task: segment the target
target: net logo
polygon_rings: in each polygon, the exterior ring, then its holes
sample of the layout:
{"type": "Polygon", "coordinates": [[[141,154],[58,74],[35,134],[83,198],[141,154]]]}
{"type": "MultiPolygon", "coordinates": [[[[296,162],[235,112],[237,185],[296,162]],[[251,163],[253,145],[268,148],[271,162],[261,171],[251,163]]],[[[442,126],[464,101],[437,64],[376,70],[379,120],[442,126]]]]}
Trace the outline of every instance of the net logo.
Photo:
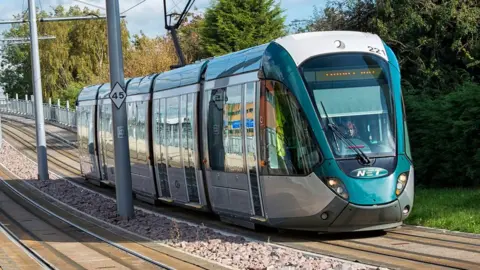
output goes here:
{"type": "Polygon", "coordinates": [[[370,168],[362,168],[354,170],[350,173],[350,176],[357,178],[368,178],[366,179],[372,178],[376,178],[388,175],[388,171],[382,168],[372,167],[370,168]]]}

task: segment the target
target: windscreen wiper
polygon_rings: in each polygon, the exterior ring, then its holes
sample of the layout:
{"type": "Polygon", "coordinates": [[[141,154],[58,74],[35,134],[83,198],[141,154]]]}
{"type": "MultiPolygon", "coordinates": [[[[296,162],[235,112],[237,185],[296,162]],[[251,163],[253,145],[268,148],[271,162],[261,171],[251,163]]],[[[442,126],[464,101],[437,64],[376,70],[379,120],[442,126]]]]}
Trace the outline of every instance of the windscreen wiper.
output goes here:
{"type": "MultiPolygon", "coordinates": [[[[371,163],[371,161],[367,155],[353,143],[351,139],[347,138],[339,129],[337,125],[330,119],[326,110],[323,104],[323,102],[320,102],[323,109],[324,110],[327,121],[327,126],[332,130],[334,134],[334,139],[336,134],[345,144],[347,144],[349,149],[351,149],[356,152],[358,158],[360,158],[365,165],[367,165],[371,163]]],[[[338,144],[336,141],[337,146],[338,148],[338,144]]]]}

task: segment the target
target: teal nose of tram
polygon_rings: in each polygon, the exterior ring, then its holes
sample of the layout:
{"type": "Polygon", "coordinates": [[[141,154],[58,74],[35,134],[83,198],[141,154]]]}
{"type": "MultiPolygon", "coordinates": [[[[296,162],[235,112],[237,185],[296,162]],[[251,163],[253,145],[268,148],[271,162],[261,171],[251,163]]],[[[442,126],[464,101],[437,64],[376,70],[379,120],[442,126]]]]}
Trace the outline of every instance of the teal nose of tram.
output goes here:
{"type": "Polygon", "coordinates": [[[328,177],[323,178],[324,183],[339,197],[345,201],[345,206],[342,210],[334,212],[320,212],[322,218],[328,218],[332,220],[328,230],[333,231],[369,230],[384,229],[399,226],[409,215],[412,209],[414,192],[414,170],[407,158],[400,156],[397,161],[395,170],[387,175],[381,176],[381,174],[387,174],[389,171],[375,167],[365,167],[365,169],[357,169],[352,172],[348,173],[342,170],[332,162],[326,162],[317,173],[324,175],[333,175],[328,177]]]}

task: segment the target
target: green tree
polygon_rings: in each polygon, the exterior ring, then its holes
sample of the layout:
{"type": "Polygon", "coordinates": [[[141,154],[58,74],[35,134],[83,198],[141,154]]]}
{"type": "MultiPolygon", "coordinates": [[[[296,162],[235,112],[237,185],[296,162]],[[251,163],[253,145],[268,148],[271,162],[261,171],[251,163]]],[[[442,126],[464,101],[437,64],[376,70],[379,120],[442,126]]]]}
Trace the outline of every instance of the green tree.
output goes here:
{"type": "MultiPolygon", "coordinates": [[[[30,46],[26,44],[13,44],[11,45],[7,44],[3,49],[2,54],[0,74],[0,83],[6,92],[12,97],[17,94],[21,97],[32,94],[31,80],[32,76],[31,69],[30,51],[29,53],[30,46]]],[[[28,34],[28,26],[24,24],[19,25],[14,25],[10,30],[3,33],[6,38],[26,38],[28,34]]],[[[14,16],[14,19],[27,19],[27,14],[19,14],[14,16]]]]}
{"type": "Polygon", "coordinates": [[[464,81],[480,81],[480,3],[476,1],[469,1],[403,0],[357,0],[341,1],[337,0],[329,3],[323,11],[315,13],[308,28],[309,31],[343,30],[352,30],[377,33],[395,52],[398,56],[401,64],[404,85],[412,91],[430,92],[431,96],[449,92],[464,81]]]}
{"type": "Polygon", "coordinates": [[[168,36],[151,38],[145,36],[142,31],[139,35],[135,34],[133,38],[132,46],[130,46],[125,63],[125,76],[130,77],[144,76],[148,74],[163,72],[169,70],[170,66],[178,62],[178,61],[174,48],[172,40],[168,36]]]}
{"type": "Polygon", "coordinates": [[[443,187],[447,186],[454,187],[480,187],[480,85],[470,83],[466,84],[443,96],[435,98],[424,95],[419,96],[407,95],[405,100],[409,107],[408,120],[416,174],[416,182],[428,186],[443,187]]]}
{"type": "Polygon", "coordinates": [[[0,82],[6,93],[8,93],[12,98],[15,94],[19,94],[20,96],[28,94],[28,95],[32,94],[31,83],[31,78],[32,74],[28,72],[31,70],[28,49],[26,45],[7,46],[3,51],[3,58],[1,62],[0,82]]]}
{"type": "MultiPolygon", "coordinates": [[[[89,20],[73,24],[69,32],[68,42],[70,43],[70,49],[69,53],[71,73],[75,81],[93,83],[101,83],[109,80],[108,42],[107,29],[107,22],[104,20],[89,20]]],[[[129,41],[129,34],[126,26],[126,22],[122,19],[121,24],[122,46],[125,58],[128,53],[129,41]]],[[[88,14],[93,12],[85,8],[83,13],[88,14]]],[[[94,14],[99,15],[98,10],[94,14]]]]}
{"type": "MultiPolygon", "coordinates": [[[[70,21],[39,23],[38,28],[39,36],[55,36],[55,40],[40,40],[39,47],[42,87],[44,100],[49,97],[63,99],[69,99],[71,104],[75,101],[75,96],[83,85],[108,81],[109,77],[108,54],[106,20],[89,20],[87,21],[70,21]],[[73,89],[78,86],[78,90],[73,89]]],[[[5,48],[2,63],[3,69],[0,73],[0,83],[11,97],[16,93],[32,95],[30,46],[26,45],[12,45],[5,48]]],[[[90,15],[98,15],[100,11],[94,11],[87,8],[81,9],[77,6],[70,7],[67,11],[63,6],[57,6],[49,13],[43,11],[38,14],[38,18],[90,15]]],[[[3,34],[7,37],[28,37],[29,31],[28,24],[17,24],[3,34]]],[[[122,20],[122,25],[121,29],[124,52],[128,57],[129,36],[126,26],[126,22],[122,20]]],[[[26,19],[26,14],[19,14],[14,17],[26,19]]]]}
{"type": "Polygon", "coordinates": [[[182,24],[179,29],[179,38],[181,45],[183,53],[185,57],[187,63],[191,63],[204,58],[208,57],[208,53],[203,49],[201,41],[201,30],[204,25],[205,20],[203,15],[190,13],[182,24]]]}
{"type": "MultiPolygon", "coordinates": [[[[69,68],[71,64],[71,59],[69,59],[70,44],[68,35],[73,23],[71,22],[60,22],[56,23],[39,23],[38,28],[39,36],[46,36],[51,35],[55,36],[55,40],[46,40],[39,43],[40,62],[42,82],[42,89],[45,97],[58,97],[57,91],[58,92],[66,88],[73,80],[69,68]]],[[[58,6],[52,13],[48,14],[44,12],[38,17],[51,17],[80,16],[82,13],[79,9],[73,8],[69,10],[65,10],[62,6],[58,6]]],[[[29,27],[26,23],[23,27],[29,27]]]]}
{"type": "Polygon", "coordinates": [[[282,13],[280,5],[273,0],[217,0],[213,2],[212,7],[208,8],[205,14],[205,21],[201,33],[201,40],[207,53],[211,55],[220,55],[258,45],[265,43],[282,36],[286,33],[284,22],[285,18],[282,13]]]}

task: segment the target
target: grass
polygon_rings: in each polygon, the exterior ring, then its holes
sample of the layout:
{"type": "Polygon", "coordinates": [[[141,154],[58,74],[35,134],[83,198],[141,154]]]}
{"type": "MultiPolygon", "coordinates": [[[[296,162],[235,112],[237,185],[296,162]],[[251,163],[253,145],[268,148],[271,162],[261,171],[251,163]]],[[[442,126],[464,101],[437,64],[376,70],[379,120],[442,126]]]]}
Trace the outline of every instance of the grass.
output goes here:
{"type": "Polygon", "coordinates": [[[480,189],[436,189],[416,188],[415,193],[415,199],[413,209],[411,214],[405,222],[406,224],[430,227],[480,234],[480,189]]]}

